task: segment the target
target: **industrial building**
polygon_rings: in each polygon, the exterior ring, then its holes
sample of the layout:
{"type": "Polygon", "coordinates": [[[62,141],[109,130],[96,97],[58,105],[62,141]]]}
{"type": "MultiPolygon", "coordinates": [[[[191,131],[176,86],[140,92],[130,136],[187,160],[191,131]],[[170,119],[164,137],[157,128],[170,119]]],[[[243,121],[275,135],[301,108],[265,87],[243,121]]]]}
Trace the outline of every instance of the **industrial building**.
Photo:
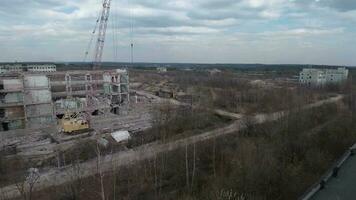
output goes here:
{"type": "Polygon", "coordinates": [[[88,112],[91,114],[110,112],[119,113],[119,109],[129,103],[129,80],[128,71],[119,69],[118,70],[76,71],[71,71],[59,72],[48,68],[40,70],[40,66],[28,65],[28,70],[24,71],[18,66],[7,68],[7,72],[0,75],[0,131],[30,128],[40,128],[55,125],[57,121],[56,119],[64,115],[68,110],[78,112],[88,112]]]}
{"type": "Polygon", "coordinates": [[[349,70],[345,68],[329,69],[322,69],[308,68],[304,68],[301,73],[300,71],[299,81],[301,84],[311,86],[323,86],[331,84],[339,84],[347,80],[349,72],[349,70]]]}

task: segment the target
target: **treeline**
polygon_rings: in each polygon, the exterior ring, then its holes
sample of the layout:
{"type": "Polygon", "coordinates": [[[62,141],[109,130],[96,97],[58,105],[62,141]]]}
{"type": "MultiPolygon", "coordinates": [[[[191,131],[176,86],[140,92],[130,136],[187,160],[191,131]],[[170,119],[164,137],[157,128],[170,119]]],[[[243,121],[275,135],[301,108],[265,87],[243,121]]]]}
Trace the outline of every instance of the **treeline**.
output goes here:
{"type": "Polygon", "coordinates": [[[260,80],[255,84],[251,83],[251,80],[242,77],[237,74],[227,71],[215,75],[211,75],[206,72],[195,73],[187,72],[176,72],[172,79],[185,90],[188,90],[193,96],[194,103],[206,107],[212,107],[227,110],[233,112],[249,114],[267,112],[274,112],[284,110],[297,108],[310,103],[323,99],[328,98],[330,93],[344,92],[343,93],[349,92],[349,84],[344,84],[341,86],[330,86],[326,88],[309,88],[294,84],[280,86],[267,80],[260,80]]]}

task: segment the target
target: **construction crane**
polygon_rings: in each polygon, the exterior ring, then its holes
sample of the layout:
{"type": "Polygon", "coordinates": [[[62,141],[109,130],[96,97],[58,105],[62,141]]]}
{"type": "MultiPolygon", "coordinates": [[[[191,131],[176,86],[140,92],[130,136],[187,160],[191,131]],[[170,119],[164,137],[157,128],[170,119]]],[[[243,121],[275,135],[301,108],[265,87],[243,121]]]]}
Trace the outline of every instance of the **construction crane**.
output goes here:
{"type": "MultiPolygon", "coordinates": [[[[79,133],[90,130],[91,124],[91,114],[95,111],[95,107],[98,105],[96,95],[97,82],[98,78],[95,74],[93,77],[90,73],[85,75],[85,85],[87,105],[86,106],[86,113],[81,113],[77,111],[67,110],[63,118],[60,122],[62,132],[71,134],[75,133],[79,133]]],[[[98,70],[101,66],[103,52],[104,48],[106,33],[110,12],[111,0],[103,0],[102,9],[98,18],[94,29],[92,33],[92,37],[89,43],[85,56],[84,61],[85,61],[87,57],[93,40],[98,27],[98,32],[97,37],[96,44],[94,52],[93,70],[98,70]]]]}
{"type": "Polygon", "coordinates": [[[110,12],[110,10],[111,0],[103,0],[101,15],[100,15],[98,23],[99,23],[98,35],[95,49],[94,54],[93,69],[96,70],[100,69],[101,65],[102,57],[104,48],[106,33],[110,12]]]}
{"type": "MultiPolygon", "coordinates": [[[[94,54],[93,69],[96,70],[100,69],[101,65],[101,61],[103,56],[105,42],[106,30],[108,26],[108,24],[110,13],[111,0],[103,0],[102,9],[101,14],[100,14],[93,32],[95,35],[95,32],[98,25],[98,33],[95,47],[94,54]]],[[[95,98],[95,93],[97,86],[95,82],[96,78],[95,75],[93,78],[91,74],[87,74],[85,78],[86,82],[86,86],[87,110],[87,120],[90,124],[91,119],[90,118],[91,114],[94,110],[96,97],[95,98]]]]}

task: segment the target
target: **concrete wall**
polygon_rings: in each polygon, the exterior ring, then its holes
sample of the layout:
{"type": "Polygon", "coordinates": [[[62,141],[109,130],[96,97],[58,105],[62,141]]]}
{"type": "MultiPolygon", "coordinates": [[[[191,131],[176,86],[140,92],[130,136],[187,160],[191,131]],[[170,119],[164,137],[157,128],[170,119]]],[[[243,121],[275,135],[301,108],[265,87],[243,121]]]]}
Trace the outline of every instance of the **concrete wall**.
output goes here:
{"type": "Polygon", "coordinates": [[[19,129],[24,129],[25,127],[25,121],[23,120],[13,120],[15,121],[5,122],[1,122],[0,125],[0,131],[14,130],[19,129]]]}
{"type": "Polygon", "coordinates": [[[32,75],[28,75],[24,77],[24,84],[25,88],[49,88],[49,79],[45,76],[32,75]]]}
{"type": "Polygon", "coordinates": [[[27,125],[26,123],[27,128],[31,128],[46,127],[54,124],[54,116],[52,98],[52,94],[50,90],[50,85],[49,78],[45,75],[25,75],[24,79],[25,97],[25,102],[27,121],[27,125]]]}
{"type": "Polygon", "coordinates": [[[4,79],[6,80],[2,80],[2,85],[3,83],[4,90],[21,90],[23,89],[23,85],[22,80],[18,79],[4,79]]]}
{"type": "Polygon", "coordinates": [[[86,99],[84,98],[75,98],[73,99],[62,99],[55,102],[55,105],[56,109],[73,109],[73,110],[77,109],[81,109],[85,107],[86,103],[86,99]]]}
{"type": "Polygon", "coordinates": [[[18,107],[14,107],[4,108],[0,109],[0,114],[1,112],[0,118],[4,118],[11,119],[21,118],[24,117],[24,110],[22,106],[18,107]]]}
{"type": "Polygon", "coordinates": [[[2,103],[22,103],[23,101],[23,94],[19,92],[17,93],[9,93],[5,94],[4,102],[2,103]]]}
{"type": "Polygon", "coordinates": [[[49,115],[49,116],[53,114],[53,108],[52,104],[40,104],[38,105],[34,105],[26,106],[26,113],[28,117],[38,116],[49,115]]]}
{"type": "Polygon", "coordinates": [[[25,98],[26,104],[37,104],[46,103],[50,103],[52,102],[52,98],[51,93],[49,90],[30,90],[25,93],[25,98]]]}
{"type": "Polygon", "coordinates": [[[21,129],[25,128],[25,124],[24,120],[14,120],[16,121],[12,121],[8,123],[8,127],[10,131],[11,130],[21,129]]]}
{"type": "Polygon", "coordinates": [[[47,117],[42,117],[28,118],[28,120],[27,127],[29,128],[33,128],[44,127],[49,126],[54,124],[54,120],[53,117],[49,116],[47,117]]]}

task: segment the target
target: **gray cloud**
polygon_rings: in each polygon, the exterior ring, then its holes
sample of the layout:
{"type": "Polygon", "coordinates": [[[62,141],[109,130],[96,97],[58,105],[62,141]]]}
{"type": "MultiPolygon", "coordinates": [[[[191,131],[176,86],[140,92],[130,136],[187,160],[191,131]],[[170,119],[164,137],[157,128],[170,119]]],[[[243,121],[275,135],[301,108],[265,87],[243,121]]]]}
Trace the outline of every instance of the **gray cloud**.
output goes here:
{"type": "MultiPolygon", "coordinates": [[[[356,0],[322,0],[318,2],[311,0],[155,0],[113,0],[112,8],[105,54],[105,60],[111,60],[113,56],[111,50],[115,44],[119,47],[120,55],[120,60],[125,61],[129,57],[127,48],[130,40],[130,25],[134,23],[134,38],[137,50],[136,56],[138,61],[197,62],[216,62],[278,62],[280,58],[284,63],[289,56],[283,56],[284,52],[291,52],[290,62],[297,63],[297,58],[308,57],[307,61],[321,63],[324,54],[319,54],[317,59],[311,58],[315,51],[327,52],[321,48],[337,49],[340,53],[335,53],[334,62],[339,62],[344,47],[356,53],[356,45],[353,39],[356,35],[352,30],[354,18],[351,11],[356,9],[356,0]],[[116,33],[119,39],[116,44],[112,42],[113,27],[117,27],[116,33]],[[329,12],[325,13],[326,7],[329,12]]],[[[1,44],[0,61],[49,59],[58,61],[65,60],[80,60],[88,41],[100,7],[101,0],[1,0],[0,5],[0,40],[1,44]]],[[[329,60],[331,55],[325,55],[329,60]]]]}
{"type": "Polygon", "coordinates": [[[323,4],[329,5],[327,6],[333,7],[341,11],[345,11],[356,10],[356,1],[354,0],[328,0],[323,4]]]}
{"type": "Polygon", "coordinates": [[[355,10],[356,10],[356,1],[354,0],[295,0],[295,2],[299,5],[309,6],[324,7],[328,7],[339,11],[344,12],[355,10]]]}
{"type": "Polygon", "coordinates": [[[200,6],[203,8],[212,9],[218,9],[225,8],[225,9],[230,7],[230,8],[235,5],[242,1],[240,0],[212,0],[208,0],[201,3],[200,2],[200,6]]]}

